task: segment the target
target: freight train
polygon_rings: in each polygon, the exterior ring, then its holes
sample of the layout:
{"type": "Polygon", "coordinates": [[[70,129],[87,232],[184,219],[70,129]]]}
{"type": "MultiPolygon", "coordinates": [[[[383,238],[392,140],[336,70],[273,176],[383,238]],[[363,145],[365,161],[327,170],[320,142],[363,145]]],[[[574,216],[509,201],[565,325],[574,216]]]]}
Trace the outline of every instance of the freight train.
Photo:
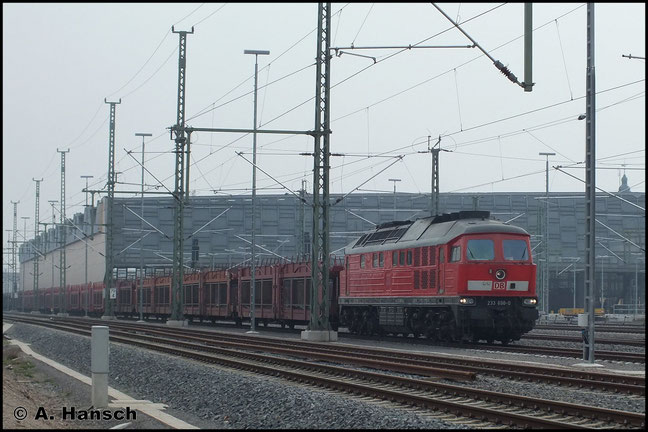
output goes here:
{"type": "MultiPolygon", "coordinates": [[[[537,318],[536,267],[532,260],[529,234],[521,228],[491,219],[488,211],[462,211],[409,221],[397,221],[381,224],[346,246],[344,259],[332,259],[329,269],[330,322],[333,328],[345,327],[352,333],[369,335],[387,333],[420,336],[443,341],[499,341],[504,344],[516,340],[532,329],[537,318]]],[[[255,319],[262,324],[276,323],[291,327],[310,322],[311,262],[281,262],[256,266],[255,285],[255,319]]],[[[182,293],[185,319],[203,321],[230,320],[240,324],[250,318],[250,267],[237,267],[224,270],[211,270],[185,274],[182,293]]],[[[120,316],[139,316],[140,290],[144,318],[169,318],[171,309],[171,276],[144,278],[141,289],[139,280],[117,280],[113,312],[120,316]]],[[[104,283],[90,283],[86,285],[70,285],[66,291],[65,310],[72,314],[102,315],[104,306],[104,283]]],[[[62,294],[58,287],[39,291],[38,305],[41,312],[58,312],[61,308],[62,294]]],[[[35,310],[34,292],[27,291],[17,301],[18,309],[35,310]]]]}

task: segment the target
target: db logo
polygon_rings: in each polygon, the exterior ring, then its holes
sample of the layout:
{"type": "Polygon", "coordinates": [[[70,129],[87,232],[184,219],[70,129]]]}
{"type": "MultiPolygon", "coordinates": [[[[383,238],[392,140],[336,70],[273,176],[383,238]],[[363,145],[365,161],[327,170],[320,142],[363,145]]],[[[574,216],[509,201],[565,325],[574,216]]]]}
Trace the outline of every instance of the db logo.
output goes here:
{"type": "Polygon", "coordinates": [[[493,289],[496,290],[505,290],[506,288],[506,282],[493,282],[493,289]]]}

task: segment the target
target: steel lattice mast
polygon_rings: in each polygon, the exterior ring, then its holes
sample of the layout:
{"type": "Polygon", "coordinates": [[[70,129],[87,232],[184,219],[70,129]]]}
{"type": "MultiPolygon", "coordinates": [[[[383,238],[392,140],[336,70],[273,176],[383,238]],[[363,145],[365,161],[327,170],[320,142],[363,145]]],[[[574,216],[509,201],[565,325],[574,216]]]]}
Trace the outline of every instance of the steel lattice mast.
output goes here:
{"type": "Polygon", "coordinates": [[[33,308],[37,312],[39,309],[38,300],[39,274],[39,257],[40,251],[39,228],[39,210],[40,188],[40,183],[44,179],[37,180],[33,179],[36,183],[35,217],[34,254],[33,281],[33,289],[34,293],[33,308]]]}
{"type": "Polygon", "coordinates": [[[110,104],[109,144],[108,179],[107,183],[108,191],[106,205],[106,219],[105,223],[106,227],[105,248],[106,252],[105,261],[106,262],[104,280],[104,314],[101,319],[110,319],[114,318],[112,301],[110,297],[111,291],[114,283],[113,278],[113,268],[114,264],[113,257],[113,209],[115,182],[115,120],[116,114],[115,105],[121,103],[121,97],[118,102],[109,102],[104,98],[105,103],[110,104]]]}
{"type": "Polygon", "coordinates": [[[11,300],[12,310],[16,310],[16,303],[15,298],[17,291],[17,284],[16,255],[17,233],[17,206],[19,202],[10,201],[13,205],[13,230],[12,253],[12,269],[13,273],[12,284],[12,293],[11,300]]]}
{"type": "Polygon", "coordinates": [[[171,321],[179,321],[183,319],[183,302],[184,292],[182,288],[183,278],[183,249],[184,243],[183,216],[185,200],[184,187],[185,161],[185,146],[187,139],[185,135],[185,97],[186,75],[186,34],[193,34],[193,26],[191,32],[183,31],[175,31],[172,26],[172,32],[179,34],[178,90],[177,109],[177,120],[175,125],[172,129],[172,133],[175,132],[176,153],[175,174],[175,187],[173,195],[175,199],[173,252],[173,263],[171,307],[171,321]]]}
{"type": "Polygon", "coordinates": [[[587,3],[587,62],[586,85],[586,155],[585,228],[585,281],[586,303],[585,308],[589,317],[588,327],[589,341],[588,356],[590,362],[594,362],[594,325],[595,317],[594,313],[595,291],[595,224],[596,206],[595,195],[596,189],[595,172],[595,97],[594,26],[594,3],[587,3]]]}
{"type": "Polygon", "coordinates": [[[330,208],[329,195],[330,119],[330,32],[330,3],[318,3],[318,31],[316,71],[316,94],[314,146],[313,206],[312,277],[311,314],[308,330],[325,331],[330,331],[329,316],[329,237],[329,212],[330,208]]]}
{"type": "Polygon", "coordinates": [[[59,298],[61,293],[64,295],[60,305],[59,314],[67,314],[67,298],[66,275],[66,233],[65,214],[65,154],[71,150],[57,150],[57,152],[61,153],[61,173],[60,186],[61,190],[60,205],[60,221],[61,243],[61,247],[59,255],[59,278],[60,282],[59,289],[59,298]]]}

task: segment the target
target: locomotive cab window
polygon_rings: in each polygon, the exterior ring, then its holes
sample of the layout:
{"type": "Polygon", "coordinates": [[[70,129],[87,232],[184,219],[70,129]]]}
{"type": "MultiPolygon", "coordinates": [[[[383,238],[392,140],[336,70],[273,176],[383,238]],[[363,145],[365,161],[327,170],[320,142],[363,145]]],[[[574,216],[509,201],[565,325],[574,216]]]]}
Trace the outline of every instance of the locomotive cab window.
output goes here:
{"type": "Polygon", "coordinates": [[[450,262],[457,262],[461,260],[461,246],[453,246],[451,250],[451,255],[449,261],[450,262]]]}
{"type": "Polygon", "coordinates": [[[524,261],[528,260],[529,256],[526,241],[522,240],[503,240],[503,252],[505,260],[519,260],[524,261]]]}
{"type": "Polygon", "coordinates": [[[493,260],[495,256],[494,251],[494,244],[493,240],[487,239],[470,239],[467,243],[466,255],[468,260],[493,260]]]}

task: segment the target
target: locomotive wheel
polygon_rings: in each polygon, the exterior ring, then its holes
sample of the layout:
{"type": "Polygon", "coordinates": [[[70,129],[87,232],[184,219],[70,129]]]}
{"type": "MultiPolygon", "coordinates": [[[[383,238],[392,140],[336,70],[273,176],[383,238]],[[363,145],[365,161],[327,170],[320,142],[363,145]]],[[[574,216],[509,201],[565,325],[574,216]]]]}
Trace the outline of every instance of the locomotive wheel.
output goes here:
{"type": "Polygon", "coordinates": [[[492,345],[494,343],[494,339],[492,337],[488,337],[487,339],[487,343],[490,345],[492,345]]]}
{"type": "Polygon", "coordinates": [[[502,338],[504,339],[501,339],[501,343],[503,346],[507,346],[509,344],[510,340],[511,339],[506,338],[502,338]]]}

